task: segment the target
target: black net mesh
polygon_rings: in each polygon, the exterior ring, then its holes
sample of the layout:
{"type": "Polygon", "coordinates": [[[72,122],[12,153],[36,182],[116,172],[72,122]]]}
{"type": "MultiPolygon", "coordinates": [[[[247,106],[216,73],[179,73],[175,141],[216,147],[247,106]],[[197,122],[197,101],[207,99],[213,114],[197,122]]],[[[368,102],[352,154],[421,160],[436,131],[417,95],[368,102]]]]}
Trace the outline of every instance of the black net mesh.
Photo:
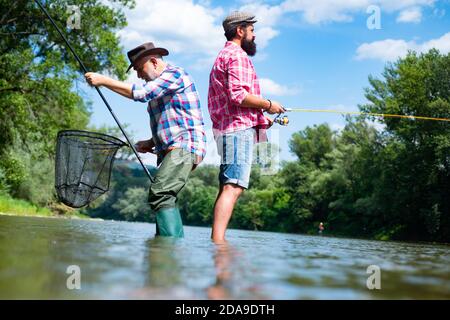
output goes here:
{"type": "Polygon", "coordinates": [[[109,187],[111,171],[115,155],[119,148],[127,144],[114,137],[98,133],[92,132],[72,130],[58,132],[56,151],[56,164],[55,185],[59,199],[65,204],[71,207],[78,208],[86,205],[108,191],[109,187]]]}

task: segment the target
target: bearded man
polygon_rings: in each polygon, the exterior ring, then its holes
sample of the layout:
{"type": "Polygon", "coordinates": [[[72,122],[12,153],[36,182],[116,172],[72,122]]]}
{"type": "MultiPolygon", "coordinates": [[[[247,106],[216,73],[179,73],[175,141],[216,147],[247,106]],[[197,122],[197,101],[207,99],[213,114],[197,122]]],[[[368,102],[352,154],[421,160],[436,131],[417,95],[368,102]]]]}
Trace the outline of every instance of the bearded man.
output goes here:
{"type": "Polygon", "coordinates": [[[273,114],[285,112],[284,108],[277,102],[262,98],[259,84],[254,67],[249,57],[256,54],[254,26],[256,22],[254,15],[237,11],[232,13],[224,19],[223,26],[227,41],[224,48],[220,51],[211,70],[210,77],[208,99],[208,107],[213,126],[213,131],[221,161],[219,180],[220,186],[214,209],[214,219],[211,236],[214,242],[225,242],[225,232],[236,203],[243,190],[248,188],[253,154],[253,145],[258,142],[266,141],[265,130],[272,125],[271,119],[264,115],[263,111],[273,114]]]}

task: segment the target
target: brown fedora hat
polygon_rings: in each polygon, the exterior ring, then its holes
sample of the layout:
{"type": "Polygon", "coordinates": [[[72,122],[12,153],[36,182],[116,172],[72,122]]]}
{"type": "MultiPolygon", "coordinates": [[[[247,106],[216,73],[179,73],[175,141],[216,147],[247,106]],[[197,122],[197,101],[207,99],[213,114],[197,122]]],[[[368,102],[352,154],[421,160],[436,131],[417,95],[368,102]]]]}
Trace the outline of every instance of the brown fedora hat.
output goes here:
{"type": "Polygon", "coordinates": [[[139,59],[145,56],[150,55],[156,55],[165,56],[169,55],[168,49],[157,47],[156,48],[153,42],[149,42],[141,45],[127,52],[127,55],[131,63],[128,68],[126,72],[127,72],[132,68],[134,63],[139,59]]]}

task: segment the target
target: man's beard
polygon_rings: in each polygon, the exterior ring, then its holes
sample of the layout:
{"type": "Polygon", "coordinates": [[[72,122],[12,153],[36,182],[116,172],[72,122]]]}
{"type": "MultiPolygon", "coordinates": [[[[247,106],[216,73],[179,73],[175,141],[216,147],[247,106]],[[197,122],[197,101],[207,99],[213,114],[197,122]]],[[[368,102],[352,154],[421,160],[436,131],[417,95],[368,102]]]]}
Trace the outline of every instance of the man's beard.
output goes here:
{"type": "Polygon", "coordinates": [[[254,56],[256,53],[256,44],[253,39],[251,40],[247,40],[245,37],[241,42],[241,46],[244,51],[250,56],[254,56]]]}

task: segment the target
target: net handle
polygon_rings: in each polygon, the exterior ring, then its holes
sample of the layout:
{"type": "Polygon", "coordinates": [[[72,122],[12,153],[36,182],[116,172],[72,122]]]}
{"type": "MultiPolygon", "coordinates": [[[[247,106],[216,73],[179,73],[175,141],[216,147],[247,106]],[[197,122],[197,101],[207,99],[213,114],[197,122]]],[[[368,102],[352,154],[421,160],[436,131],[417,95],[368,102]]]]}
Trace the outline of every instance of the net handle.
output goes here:
{"type": "MultiPolygon", "coordinates": [[[[150,180],[151,183],[153,183],[154,179],[138,154],[133,144],[128,137],[128,136],[113,111],[106,99],[98,87],[95,87],[96,90],[105,104],[127,141],[129,146],[133,151],[139,162],[150,180]]],[[[47,11],[39,1],[35,0],[37,4],[47,17],[55,28],[66,44],[80,65],[85,74],[88,71],[81,60],[76,53],[64,35],[51,17],[47,11]]]]}

